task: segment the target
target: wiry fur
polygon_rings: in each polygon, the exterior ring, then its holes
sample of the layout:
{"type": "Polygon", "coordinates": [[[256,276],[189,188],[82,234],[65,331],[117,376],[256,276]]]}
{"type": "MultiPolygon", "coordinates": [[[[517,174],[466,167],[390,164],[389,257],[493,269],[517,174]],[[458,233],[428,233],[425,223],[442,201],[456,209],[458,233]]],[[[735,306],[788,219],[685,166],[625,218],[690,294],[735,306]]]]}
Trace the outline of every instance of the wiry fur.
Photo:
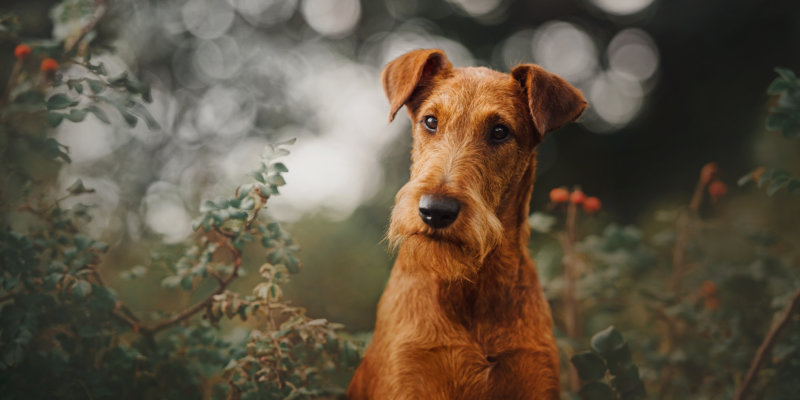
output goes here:
{"type": "Polygon", "coordinates": [[[412,121],[414,139],[410,180],[397,194],[387,238],[399,254],[379,306],[373,340],[347,391],[349,399],[559,399],[558,355],[552,332],[552,318],[526,247],[529,235],[527,216],[535,168],[535,149],[543,134],[577,118],[587,105],[580,92],[559,78],[534,65],[519,66],[509,75],[482,68],[453,68],[440,50],[416,50],[399,57],[385,68],[382,79],[391,106],[390,121],[401,106],[406,104],[412,121]],[[418,216],[418,202],[423,194],[453,197],[461,203],[461,211],[451,226],[432,230],[418,216]],[[515,136],[502,144],[488,141],[489,130],[499,122],[508,126],[515,136]],[[437,116],[438,130],[433,135],[422,126],[424,116],[437,116]]]}

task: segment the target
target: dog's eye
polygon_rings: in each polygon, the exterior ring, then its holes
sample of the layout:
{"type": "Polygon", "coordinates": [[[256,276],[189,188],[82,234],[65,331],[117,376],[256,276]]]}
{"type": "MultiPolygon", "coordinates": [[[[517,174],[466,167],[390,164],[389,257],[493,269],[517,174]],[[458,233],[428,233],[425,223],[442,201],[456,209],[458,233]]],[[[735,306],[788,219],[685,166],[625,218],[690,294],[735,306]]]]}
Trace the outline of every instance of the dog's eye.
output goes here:
{"type": "Polygon", "coordinates": [[[509,128],[505,125],[499,124],[491,128],[490,134],[490,138],[492,142],[497,143],[501,143],[509,139],[511,136],[509,128]]]}
{"type": "Polygon", "coordinates": [[[423,123],[425,127],[429,132],[434,133],[436,130],[438,125],[438,121],[436,117],[432,116],[427,116],[423,118],[423,123]]]}

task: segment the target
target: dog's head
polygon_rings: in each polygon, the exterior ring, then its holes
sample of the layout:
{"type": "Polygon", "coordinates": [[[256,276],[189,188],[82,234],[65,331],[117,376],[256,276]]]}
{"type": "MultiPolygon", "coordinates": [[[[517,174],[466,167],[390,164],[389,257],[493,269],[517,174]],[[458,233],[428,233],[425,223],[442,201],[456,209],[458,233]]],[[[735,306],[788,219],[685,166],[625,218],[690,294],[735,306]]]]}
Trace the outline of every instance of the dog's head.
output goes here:
{"type": "Polygon", "coordinates": [[[489,253],[502,243],[519,246],[520,228],[527,239],[527,215],[535,165],[534,149],[546,134],[578,118],[586,107],[586,101],[580,92],[561,78],[531,64],[516,66],[509,75],[484,68],[453,68],[442,50],[415,50],[398,57],[386,66],[382,74],[383,87],[390,103],[390,122],[402,106],[406,106],[412,122],[413,144],[410,180],[397,194],[388,235],[393,247],[405,243],[403,251],[417,264],[448,280],[470,277],[481,265],[489,253]]]}

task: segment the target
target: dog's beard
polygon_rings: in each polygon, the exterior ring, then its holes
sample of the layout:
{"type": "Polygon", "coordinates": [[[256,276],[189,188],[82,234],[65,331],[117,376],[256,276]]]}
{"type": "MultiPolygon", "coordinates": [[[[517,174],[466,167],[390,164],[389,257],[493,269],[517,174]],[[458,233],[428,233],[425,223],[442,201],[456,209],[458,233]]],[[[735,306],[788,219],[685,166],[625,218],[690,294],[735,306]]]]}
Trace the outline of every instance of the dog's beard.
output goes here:
{"type": "Polygon", "coordinates": [[[446,228],[437,230],[429,227],[420,219],[418,211],[418,197],[410,194],[415,191],[410,187],[403,187],[396,197],[397,203],[392,212],[391,221],[387,235],[391,248],[395,250],[399,249],[407,259],[409,267],[418,268],[432,272],[441,279],[449,281],[463,279],[470,280],[479,270],[487,256],[501,242],[503,231],[502,224],[492,211],[475,194],[465,193],[461,199],[462,207],[458,217],[452,225],[446,228]]]}

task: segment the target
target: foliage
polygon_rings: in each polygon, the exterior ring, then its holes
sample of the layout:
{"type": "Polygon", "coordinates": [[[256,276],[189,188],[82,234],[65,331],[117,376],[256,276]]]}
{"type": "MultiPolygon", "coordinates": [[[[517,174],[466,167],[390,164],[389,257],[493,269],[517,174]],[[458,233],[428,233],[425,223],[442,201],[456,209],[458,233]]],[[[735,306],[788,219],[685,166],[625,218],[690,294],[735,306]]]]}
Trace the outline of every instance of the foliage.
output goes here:
{"type": "MultiPolygon", "coordinates": [[[[78,197],[90,203],[94,191],[78,180],[62,194],[54,194],[53,182],[62,166],[70,161],[68,149],[50,136],[53,128],[66,120],[79,124],[90,114],[105,124],[114,124],[110,108],[132,129],[141,120],[151,129],[159,126],[144,106],[152,100],[149,87],[128,72],[109,78],[103,63],[92,63],[91,31],[107,11],[105,2],[66,1],[53,11],[56,25],[70,26],[62,17],[86,22],[61,39],[31,43],[32,52],[20,51],[0,111],[0,148],[2,152],[2,225],[0,233],[0,380],[4,398],[263,398],[308,398],[342,393],[330,378],[337,372],[358,364],[361,348],[339,335],[341,325],[307,316],[302,308],[287,303],[281,289],[301,267],[291,235],[261,211],[285,183],[282,174],[289,170],[275,159],[288,154],[287,141],[267,147],[253,182],[240,186],[233,196],[203,203],[192,242],[171,246],[171,252],[155,252],[149,265],[132,267],[121,276],[130,281],[161,270],[167,271],[161,282],[164,289],[181,291],[196,302],[175,312],[143,318],[123,302],[102,276],[110,246],[86,234],[86,222],[92,218],[92,205],[64,206],[65,200],[78,197]],[[257,269],[261,280],[249,295],[230,290],[230,285],[249,268],[257,269]],[[226,330],[222,320],[246,320],[250,329],[226,330]],[[37,68],[39,59],[56,59],[37,68]]],[[[7,39],[17,41],[14,16],[0,16],[7,39]]]]}
{"type": "MultiPolygon", "coordinates": [[[[602,217],[579,219],[578,204],[564,194],[551,204],[551,214],[537,213],[531,219],[536,241],[559,244],[562,272],[544,283],[553,308],[562,347],[576,368],[565,371],[566,383],[584,399],[643,398],[639,377],[649,393],[658,393],[659,398],[734,399],[782,399],[796,396],[800,359],[798,319],[800,276],[796,267],[797,247],[774,231],[736,226],[716,209],[725,206],[727,191],[714,162],[703,167],[688,207],[657,212],[654,224],[662,229],[648,238],[641,228],[604,222],[602,217]],[[592,337],[592,351],[578,352],[588,333],[612,323],[630,334],[630,346],[613,327],[592,337]],[[581,237],[580,230],[601,231],[581,237]]],[[[775,113],[781,113],[781,128],[786,138],[794,138],[792,121],[800,116],[795,103],[800,87],[794,73],[778,69],[780,76],[770,87],[769,92],[781,96],[766,125],[776,128],[775,113]]],[[[784,187],[794,193],[794,180],[785,172],[767,172],[763,168],[748,178],[767,186],[769,195],[784,187]]],[[[547,270],[545,258],[538,263],[547,270]]]]}
{"type": "Polygon", "coordinates": [[[646,395],[643,383],[639,377],[638,367],[633,364],[631,353],[628,344],[614,327],[610,327],[594,335],[591,340],[592,351],[579,353],[571,357],[571,362],[575,367],[581,380],[585,382],[578,393],[581,398],[585,400],[628,399],[643,399],[646,395]],[[607,375],[613,376],[610,380],[610,385],[602,381],[607,375]]]}
{"type": "MultiPolygon", "coordinates": [[[[781,132],[783,137],[787,139],[800,139],[800,81],[792,70],[781,68],[775,68],[779,76],[769,85],[767,93],[778,96],[776,105],[770,109],[770,114],[767,118],[766,125],[768,130],[781,132]]],[[[785,188],[789,192],[793,194],[800,194],[800,180],[784,169],[759,167],[752,172],[742,177],[737,183],[741,186],[755,181],[759,188],[766,187],[767,194],[771,196],[780,190],[785,188]]]]}

